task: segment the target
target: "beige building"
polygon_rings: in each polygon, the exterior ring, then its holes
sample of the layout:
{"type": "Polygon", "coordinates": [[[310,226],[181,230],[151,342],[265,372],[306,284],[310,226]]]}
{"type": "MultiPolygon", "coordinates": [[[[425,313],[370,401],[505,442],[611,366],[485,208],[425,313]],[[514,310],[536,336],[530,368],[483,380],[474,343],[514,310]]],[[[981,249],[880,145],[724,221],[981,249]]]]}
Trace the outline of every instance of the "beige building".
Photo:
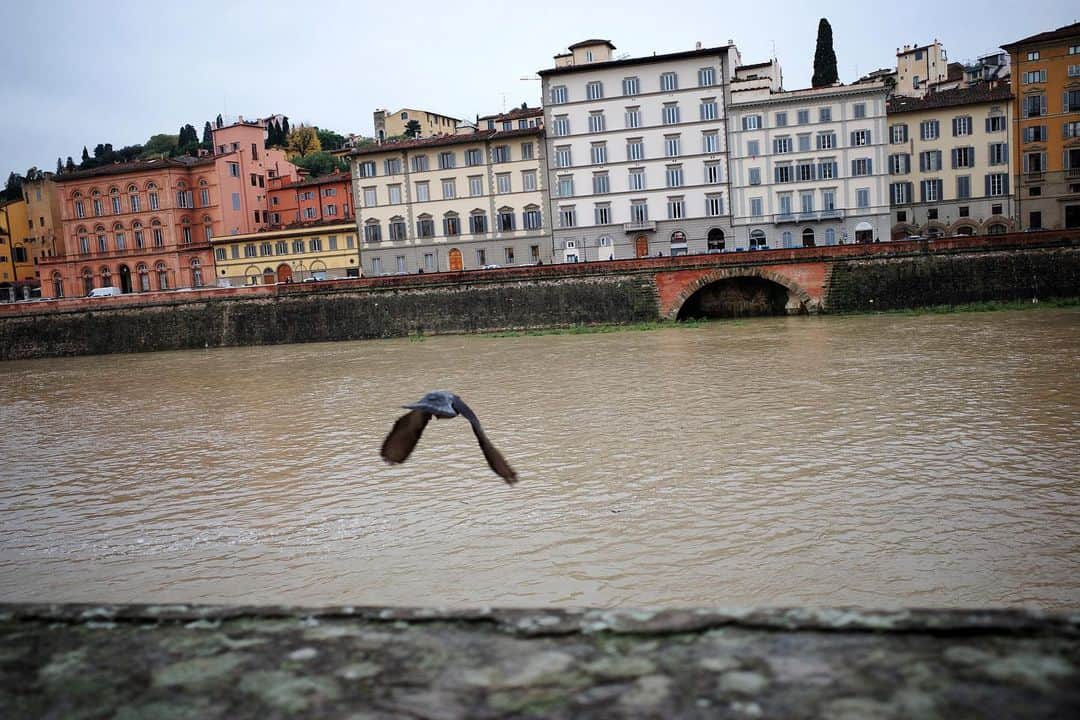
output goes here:
{"type": "Polygon", "coordinates": [[[61,222],[61,198],[55,182],[52,173],[43,173],[41,178],[25,182],[23,186],[23,194],[26,203],[30,235],[27,239],[29,253],[34,259],[35,266],[39,259],[65,255],[66,250],[61,222]]]}
{"type": "Polygon", "coordinates": [[[331,223],[320,223],[298,228],[218,237],[211,240],[214,251],[217,284],[221,286],[250,285],[360,277],[359,253],[356,238],[356,225],[350,221],[338,221],[331,223]]]}
{"type": "Polygon", "coordinates": [[[508,131],[497,130],[396,142],[354,149],[350,156],[357,221],[360,229],[364,275],[374,275],[473,269],[491,265],[511,266],[551,261],[551,238],[544,212],[546,163],[542,128],[533,127],[508,131]]]}
{"type": "Polygon", "coordinates": [[[948,63],[946,50],[940,42],[936,40],[932,43],[924,46],[905,46],[897,51],[897,72],[895,94],[913,97],[922,97],[927,93],[929,85],[948,80],[948,63]]]}
{"type": "Polygon", "coordinates": [[[1010,231],[1015,227],[1013,195],[1010,185],[1010,162],[1009,133],[1012,123],[1012,94],[1007,83],[982,83],[972,87],[933,92],[922,98],[894,96],[888,106],[888,145],[889,193],[892,216],[892,238],[897,239],[912,235],[984,234],[1010,231]]]}
{"type": "Polygon", "coordinates": [[[374,110],[374,122],[375,138],[377,142],[382,142],[388,139],[405,135],[406,129],[410,121],[416,120],[420,126],[420,131],[418,137],[422,138],[454,134],[461,121],[456,118],[428,111],[409,108],[403,108],[395,112],[390,112],[384,109],[374,110]]]}

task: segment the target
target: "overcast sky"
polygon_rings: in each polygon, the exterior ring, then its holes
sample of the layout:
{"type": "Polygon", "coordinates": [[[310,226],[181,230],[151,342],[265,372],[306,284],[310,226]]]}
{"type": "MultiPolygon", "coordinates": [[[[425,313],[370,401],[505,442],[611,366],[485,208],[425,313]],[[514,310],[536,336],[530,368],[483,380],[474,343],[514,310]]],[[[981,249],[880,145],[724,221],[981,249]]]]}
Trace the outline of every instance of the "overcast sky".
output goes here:
{"type": "Polygon", "coordinates": [[[867,0],[805,3],[557,0],[524,3],[460,0],[364,3],[341,0],[236,2],[232,0],[115,1],[100,3],[51,0],[0,0],[0,23],[5,43],[0,91],[0,177],[35,166],[53,171],[57,156],[79,158],[83,147],[111,141],[115,148],[141,142],[157,132],[177,133],[180,124],[191,123],[199,130],[218,113],[253,118],[284,112],[294,126],[301,121],[342,132],[372,134],[372,110],[408,106],[469,118],[540,99],[536,70],[552,66],[552,56],[574,42],[591,37],[610,38],[619,53],[637,56],[735,42],[746,64],[766,60],[776,51],[788,89],[809,86],[818,19],[826,16],[832,25],[840,79],[846,83],[871,70],[894,65],[896,46],[941,39],[953,61],[971,59],[1003,43],[1080,20],[1076,4],[1067,0],[1033,0],[1023,3],[989,0],[974,4],[921,0],[892,5],[867,0]]]}

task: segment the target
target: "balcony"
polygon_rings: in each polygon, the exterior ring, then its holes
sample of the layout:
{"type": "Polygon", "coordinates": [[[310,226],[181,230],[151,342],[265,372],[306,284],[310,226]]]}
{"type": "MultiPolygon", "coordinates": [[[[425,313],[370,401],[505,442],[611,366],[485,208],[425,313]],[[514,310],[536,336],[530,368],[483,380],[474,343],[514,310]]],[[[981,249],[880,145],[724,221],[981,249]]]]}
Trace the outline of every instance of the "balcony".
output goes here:
{"type": "Polygon", "coordinates": [[[628,233],[646,231],[656,231],[656,221],[643,220],[641,221],[633,221],[628,223],[624,223],[624,232],[628,233]]]}

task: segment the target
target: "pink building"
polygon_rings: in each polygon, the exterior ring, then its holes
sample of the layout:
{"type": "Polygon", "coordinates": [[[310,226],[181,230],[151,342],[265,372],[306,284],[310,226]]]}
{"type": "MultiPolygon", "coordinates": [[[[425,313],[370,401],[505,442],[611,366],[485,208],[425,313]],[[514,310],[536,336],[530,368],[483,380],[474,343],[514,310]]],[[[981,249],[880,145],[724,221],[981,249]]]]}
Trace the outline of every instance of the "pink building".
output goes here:
{"type": "Polygon", "coordinates": [[[116,164],[54,177],[61,199],[61,225],[67,255],[42,260],[39,265],[43,298],[85,296],[92,288],[114,286],[125,293],[171,290],[183,287],[200,287],[212,282],[215,276],[211,237],[257,232],[268,228],[268,178],[282,177],[297,178],[296,170],[280,150],[263,150],[264,129],[255,123],[239,123],[214,131],[215,154],[197,158],[157,159],[116,164]]]}

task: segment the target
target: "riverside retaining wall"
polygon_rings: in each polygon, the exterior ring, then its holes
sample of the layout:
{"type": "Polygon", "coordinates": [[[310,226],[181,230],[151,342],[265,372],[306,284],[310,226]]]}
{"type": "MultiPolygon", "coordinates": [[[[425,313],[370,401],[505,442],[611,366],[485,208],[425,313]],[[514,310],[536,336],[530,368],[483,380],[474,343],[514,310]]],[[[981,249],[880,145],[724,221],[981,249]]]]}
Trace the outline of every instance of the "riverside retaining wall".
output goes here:
{"type": "Polygon", "coordinates": [[[380,719],[385,718],[759,718],[855,720],[917,718],[1080,718],[1080,616],[1017,611],[871,611],[817,609],[632,611],[574,610],[441,611],[426,609],[152,606],[0,605],[0,718],[197,718],[201,720],[260,718],[380,719]]]}

